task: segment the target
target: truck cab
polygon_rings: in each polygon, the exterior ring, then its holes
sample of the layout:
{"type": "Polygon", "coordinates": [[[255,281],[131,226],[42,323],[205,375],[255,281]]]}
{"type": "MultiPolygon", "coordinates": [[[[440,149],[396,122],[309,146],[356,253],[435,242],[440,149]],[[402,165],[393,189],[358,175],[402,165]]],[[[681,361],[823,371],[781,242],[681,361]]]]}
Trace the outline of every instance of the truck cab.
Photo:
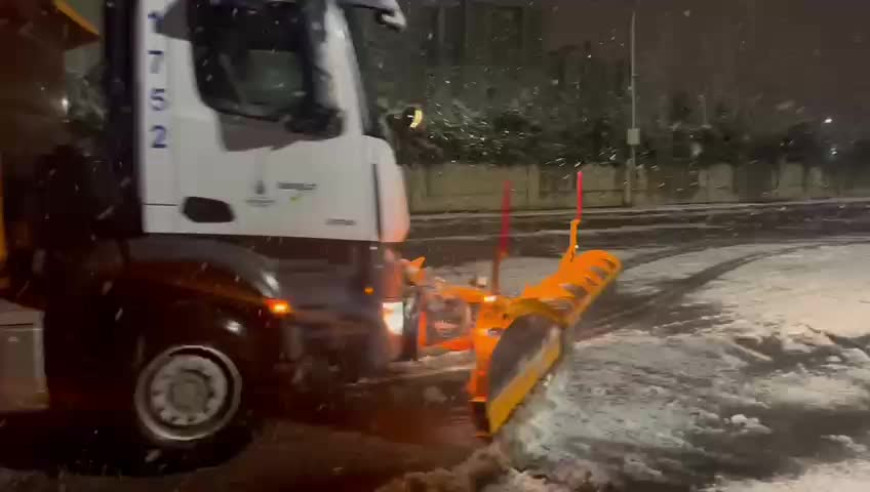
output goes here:
{"type": "Polygon", "coordinates": [[[5,230],[26,230],[30,241],[3,240],[10,259],[10,285],[0,306],[0,365],[0,411],[33,411],[58,406],[95,406],[117,409],[148,446],[190,449],[210,444],[243,423],[262,387],[273,383],[276,366],[290,367],[295,380],[305,380],[304,368],[325,363],[350,379],[375,371],[399,356],[403,318],[395,316],[396,302],[384,296],[382,281],[384,249],[405,239],[410,223],[402,175],[373,104],[364,62],[365,33],[356,23],[376,20],[387,28],[402,29],[405,20],[395,0],[142,0],[122,2],[106,1],[104,13],[104,87],[107,115],[92,152],[79,152],[70,144],[52,149],[33,166],[31,193],[5,193],[5,201],[29,200],[31,212],[6,214],[5,230]]]}

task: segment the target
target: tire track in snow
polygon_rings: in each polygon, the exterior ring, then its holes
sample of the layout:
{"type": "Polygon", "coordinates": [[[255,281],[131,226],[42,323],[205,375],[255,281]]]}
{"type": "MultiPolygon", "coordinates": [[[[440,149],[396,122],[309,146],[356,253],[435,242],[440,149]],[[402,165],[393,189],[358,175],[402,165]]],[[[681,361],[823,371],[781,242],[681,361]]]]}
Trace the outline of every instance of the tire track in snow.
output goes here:
{"type": "MultiPolygon", "coordinates": [[[[604,334],[615,330],[614,323],[620,323],[619,329],[633,328],[663,306],[670,307],[687,295],[703,287],[710,282],[731,271],[756,261],[781,255],[833,245],[870,244],[870,240],[827,241],[788,247],[775,250],[749,254],[716,264],[686,278],[673,281],[670,287],[655,294],[639,300],[635,305],[625,309],[620,305],[603,312],[592,320],[594,324],[587,328],[576,330],[577,340],[583,340],[604,334]]],[[[627,261],[626,270],[656,261],[712,248],[708,243],[704,245],[694,245],[674,250],[650,253],[627,261]]],[[[722,244],[713,247],[720,248],[738,244],[722,244]]],[[[618,298],[609,301],[618,303],[618,298]]]]}

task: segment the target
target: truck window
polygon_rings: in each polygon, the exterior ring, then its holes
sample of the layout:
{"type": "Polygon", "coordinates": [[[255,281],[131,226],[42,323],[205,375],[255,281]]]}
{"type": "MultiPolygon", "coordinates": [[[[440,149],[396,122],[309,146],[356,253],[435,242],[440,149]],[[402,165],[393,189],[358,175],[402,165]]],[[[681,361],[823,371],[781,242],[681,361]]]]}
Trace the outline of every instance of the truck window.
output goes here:
{"type": "Polygon", "coordinates": [[[299,4],[287,2],[270,2],[257,7],[244,6],[228,2],[219,3],[207,1],[190,2],[189,23],[198,89],[204,102],[217,111],[260,119],[277,120],[290,114],[311,96],[311,78],[308,68],[306,32],[299,4]]]}

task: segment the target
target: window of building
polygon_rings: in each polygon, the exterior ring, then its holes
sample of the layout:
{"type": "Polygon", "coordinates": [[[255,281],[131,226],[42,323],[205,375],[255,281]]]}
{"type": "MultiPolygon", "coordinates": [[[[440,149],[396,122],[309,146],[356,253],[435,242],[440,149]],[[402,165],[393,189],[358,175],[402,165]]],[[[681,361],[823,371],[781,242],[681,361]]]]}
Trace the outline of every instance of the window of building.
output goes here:
{"type": "Polygon", "coordinates": [[[523,31],[523,7],[509,7],[501,6],[492,8],[490,15],[490,36],[493,61],[498,64],[515,64],[522,62],[522,51],[524,46],[523,31]]]}

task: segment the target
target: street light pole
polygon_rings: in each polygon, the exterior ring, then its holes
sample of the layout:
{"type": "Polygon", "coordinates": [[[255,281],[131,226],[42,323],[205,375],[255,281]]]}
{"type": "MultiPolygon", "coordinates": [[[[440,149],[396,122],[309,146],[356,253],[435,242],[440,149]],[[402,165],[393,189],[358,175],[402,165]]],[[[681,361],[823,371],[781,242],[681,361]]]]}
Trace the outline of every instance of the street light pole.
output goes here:
{"type": "Polygon", "coordinates": [[[637,84],[636,61],[636,10],[632,10],[630,33],[630,71],[631,83],[630,87],[631,101],[631,126],[628,130],[627,135],[627,142],[630,147],[630,159],[626,167],[626,176],[624,182],[624,206],[633,206],[633,191],[636,168],[637,147],[640,142],[640,134],[637,124],[637,84]]]}

